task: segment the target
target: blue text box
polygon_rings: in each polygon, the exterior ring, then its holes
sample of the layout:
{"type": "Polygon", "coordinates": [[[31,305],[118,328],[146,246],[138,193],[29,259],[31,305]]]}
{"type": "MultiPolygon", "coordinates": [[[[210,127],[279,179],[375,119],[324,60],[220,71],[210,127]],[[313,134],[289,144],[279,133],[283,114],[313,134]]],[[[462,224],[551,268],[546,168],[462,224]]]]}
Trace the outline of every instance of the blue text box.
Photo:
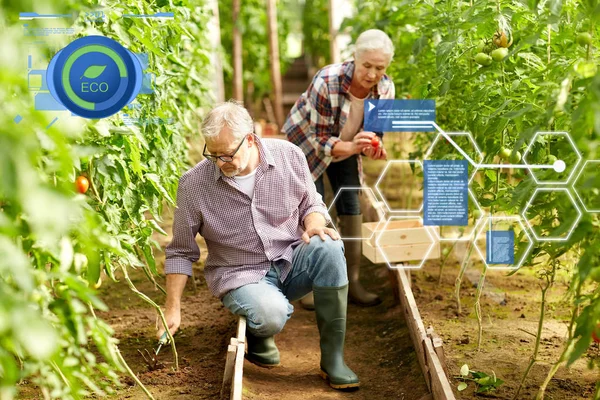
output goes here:
{"type": "Polygon", "coordinates": [[[414,100],[366,100],[364,103],[364,130],[375,132],[408,132],[421,131],[425,132],[436,131],[431,122],[435,122],[435,100],[414,100]]]}
{"type": "Polygon", "coordinates": [[[468,162],[465,160],[424,160],[424,225],[445,226],[464,226],[468,225],[468,162]]]}
{"type": "Polygon", "coordinates": [[[486,234],[486,258],[487,264],[514,264],[514,231],[510,230],[488,230],[486,234]]]}

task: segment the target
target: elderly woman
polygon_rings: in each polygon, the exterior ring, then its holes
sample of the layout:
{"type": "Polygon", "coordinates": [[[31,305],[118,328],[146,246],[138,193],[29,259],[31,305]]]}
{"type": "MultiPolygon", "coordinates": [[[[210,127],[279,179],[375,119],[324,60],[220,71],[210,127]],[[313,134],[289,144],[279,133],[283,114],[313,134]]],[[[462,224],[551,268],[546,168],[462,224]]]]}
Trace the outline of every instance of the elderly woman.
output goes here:
{"type": "MultiPolygon", "coordinates": [[[[354,60],[327,66],[317,72],[308,88],[295,103],[282,129],[288,139],[303,149],[319,194],[324,195],[323,173],[327,174],[334,194],[344,187],[362,186],[362,155],[377,160],[386,158],[386,150],[372,139],[379,135],[363,130],[364,102],[369,99],[393,99],[395,94],[394,84],[385,72],[393,57],[393,42],[383,31],[373,29],[364,32],[356,39],[354,60]]],[[[343,190],[335,203],[339,221],[338,227],[344,240],[349,282],[349,297],[352,302],[364,306],[373,306],[382,302],[378,296],[365,290],[359,280],[361,249],[361,240],[350,240],[361,237],[362,218],[357,190],[343,190]]],[[[311,308],[312,299],[304,298],[302,304],[307,308],[311,308]]]]}

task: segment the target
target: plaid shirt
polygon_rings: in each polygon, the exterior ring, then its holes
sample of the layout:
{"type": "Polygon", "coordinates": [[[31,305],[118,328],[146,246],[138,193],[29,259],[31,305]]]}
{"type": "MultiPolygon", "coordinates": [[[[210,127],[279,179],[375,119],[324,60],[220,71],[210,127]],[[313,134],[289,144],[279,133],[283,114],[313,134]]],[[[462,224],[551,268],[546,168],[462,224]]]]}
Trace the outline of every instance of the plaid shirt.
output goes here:
{"type": "Polygon", "coordinates": [[[204,272],[211,294],[221,298],[229,291],[250,283],[255,283],[262,279],[270,269],[272,261],[281,260],[281,280],[284,281],[291,269],[293,249],[301,242],[304,218],[310,213],[319,212],[330,222],[330,218],[321,197],[317,192],[303,153],[291,143],[277,139],[259,139],[255,137],[260,154],[260,161],[257,168],[254,195],[252,199],[241,191],[235,179],[224,176],[216,165],[208,160],[203,160],[180,178],[173,224],[173,239],[166,248],[165,274],[174,273],[192,276],[192,263],[198,261],[200,254],[195,238],[198,233],[205,239],[208,251],[204,272]]]}
{"type": "MultiPolygon", "coordinates": [[[[318,71],[307,90],[299,98],[291,110],[281,132],[287,135],[288,140],[301,148],[306,157],[314,180],[321,176],[332,160],[331,152],[334,145],[341,140],[339,136],[346,122],[350,109],[351,101],[348,93],[353,76],[355,65],[353,60],[344,63],[329,65],[318,71]]],[[[368,97],[372,99],[393,99],[395,95],[395,88],[393,83],[387,75],[383,75],[378,84],[373,87],[368,97]]],[[[362,162],[359,156],[359,176],[362,176],[362,162]]]]}

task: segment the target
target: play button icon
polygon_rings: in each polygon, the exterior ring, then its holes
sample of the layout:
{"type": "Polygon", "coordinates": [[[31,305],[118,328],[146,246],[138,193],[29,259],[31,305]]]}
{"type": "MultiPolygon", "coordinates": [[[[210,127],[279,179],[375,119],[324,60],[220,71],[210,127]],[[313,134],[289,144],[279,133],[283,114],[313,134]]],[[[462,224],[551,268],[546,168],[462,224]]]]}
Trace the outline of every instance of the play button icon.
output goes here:
{"type": "Polygon", "coordinates": [[[369,109],[368,110],[369,112],[373,110],[373,109],[377,107],[373,104],[374,103],[368,102],[369,109]]]}

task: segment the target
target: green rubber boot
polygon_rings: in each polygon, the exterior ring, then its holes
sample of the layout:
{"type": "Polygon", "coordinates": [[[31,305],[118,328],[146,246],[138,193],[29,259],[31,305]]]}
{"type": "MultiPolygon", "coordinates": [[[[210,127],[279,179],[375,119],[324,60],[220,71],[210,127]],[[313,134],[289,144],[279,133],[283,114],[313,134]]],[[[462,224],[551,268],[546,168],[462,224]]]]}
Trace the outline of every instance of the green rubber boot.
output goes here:
{"type": "Polygon", "coordinates": [[[320,374],[324,379],[328,380],[331,387],[335,389],[350,389],[359,387],[359,380],[357,376],[344,362],[344,346],[346,326],[346,317],[348,293],[348,285],[340,287],[313,287],[316,317],[320,335],[321,361],[320,365],[321,369],[320,374]]]}
{"type": "Polygon", "coordinates": [[[247,352],[245,356],[247,360],[256,365],[266,368],[272,368],[280,365],[280,358],[279,351],[275,343],[273,336],[269,337],[259,337],[255,336],[249,332],[247,332],[246,337],[248,348],[247,352]]]}

